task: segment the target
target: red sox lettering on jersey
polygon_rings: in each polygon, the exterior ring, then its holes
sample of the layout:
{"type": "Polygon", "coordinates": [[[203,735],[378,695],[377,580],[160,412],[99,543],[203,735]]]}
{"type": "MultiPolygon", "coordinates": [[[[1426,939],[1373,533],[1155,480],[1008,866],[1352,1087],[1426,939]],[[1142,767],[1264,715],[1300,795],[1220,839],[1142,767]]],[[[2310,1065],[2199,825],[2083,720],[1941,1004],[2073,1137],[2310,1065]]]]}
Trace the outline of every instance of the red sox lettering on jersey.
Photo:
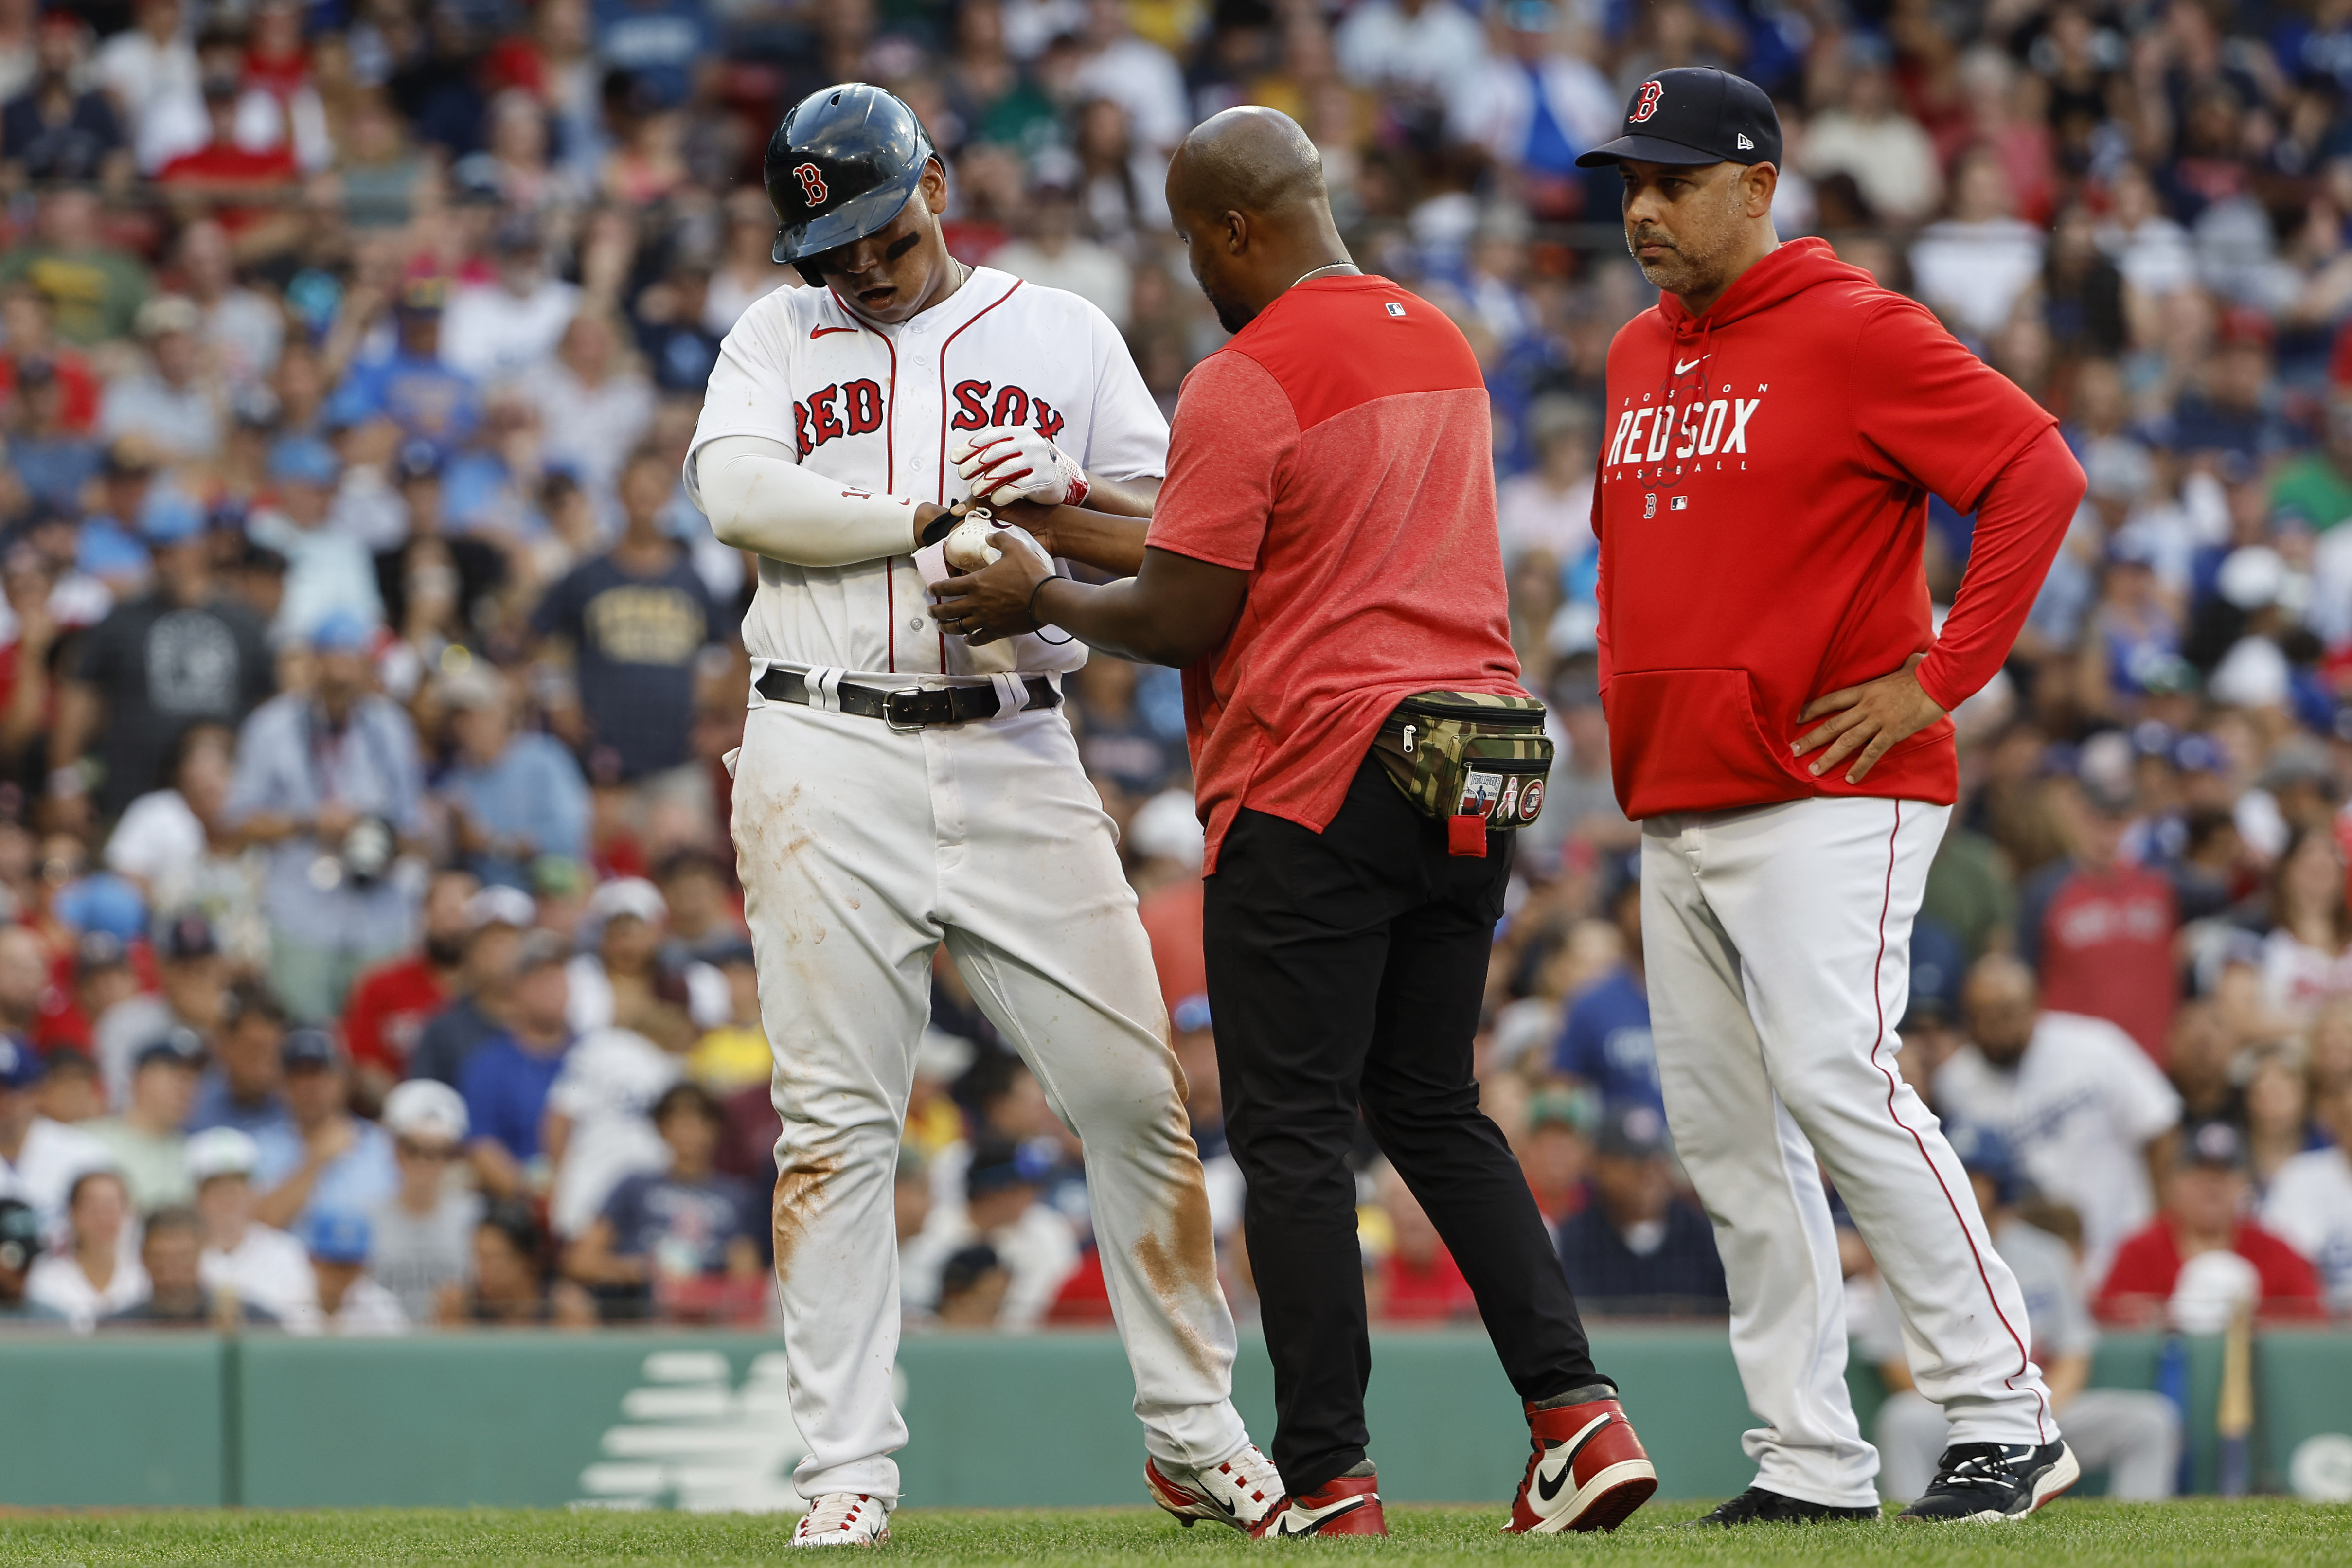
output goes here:
{"type": "MultiPolygon", "coordinates": [[[[710,379],[694,447],[722,436],[754,435],[786,445],[806,468],[859,491],[946,505],[968,496],[949,451],[963,433],[1015,426],[1035,429],[1087,470],[1116,480],[1164,474],[1168,427],[1108,318],[1078,297],[980,267],[945,300],[900,324],[867,322],[829,288],[782,288],[752,304],[728,337],[710,379]]],[[[1084,645],[1026,637],[971,648],[929,619],[922,575],[905,555],[840,567],[803,567],[761,558],[759,589],[743,626],[752,658],[801,668],[971,675],[1076,668],[1084,645]]]]}

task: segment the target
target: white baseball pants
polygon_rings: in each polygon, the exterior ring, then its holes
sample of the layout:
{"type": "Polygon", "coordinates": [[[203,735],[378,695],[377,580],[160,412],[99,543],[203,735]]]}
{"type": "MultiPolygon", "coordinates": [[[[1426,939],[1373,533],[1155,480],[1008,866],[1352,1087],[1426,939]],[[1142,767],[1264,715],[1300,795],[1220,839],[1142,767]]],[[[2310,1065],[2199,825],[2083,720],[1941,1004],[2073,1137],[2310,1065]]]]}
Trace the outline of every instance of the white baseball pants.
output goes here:
{"type": "Polygon", "coordinates": [[[900,1327],[892,1187],[919,1038],[929,1017],[932,954],[942,938],[982,1009],[1034,1070],[1055,1110],[1083,1139],[1091,1209],[1116,1322],[1129,1354],[1149,1452],[1188,1466],[1223,1461],[1247,1440],[1228,1393],[1236,1334],[1219,1285],[1201,1165],[1191,1136],[1149,946],[1116,853],[1114,827],[1083,773],[1070,727],[1057,710],[904,732],[868,718],[755,700],[734,770],[733,833],[756,956],[763,1025],[776,1057],[772,1099],[781,1115],[774,1228],[792,1410],[810,1452],[793,1475],[803,1497],[845,1490],[896,1500],[906,1427],[890,1394],[900,1327]]]}
{"type": "Polygon", "coordinates": [[[1878,798],[1818,798],[1738,811],[1667,816],[1643,823],[1643,942],[1660,1079],[1675,1145],[1712,1220],[1730,1292],[1732,1344],[1750,1407],[1764,1424],[1743,1439],[1765,1489],[1829,1506],[1875,1506],[1876,1453],[1861,1435],[1843,1378],[1847,1347],[1839,1252],[1819,1170],[1825,1167],[1894,1293],[1916,1385],[1950,1419],[1952,1442],[2045,1443],[2056,1436],[2016,1280],[1991,1247],[1969,1181],[1930,1112],[1897,1073],[1895,1025],[1907,1005],[1908,937],[1949,808],[1878,798]]]}

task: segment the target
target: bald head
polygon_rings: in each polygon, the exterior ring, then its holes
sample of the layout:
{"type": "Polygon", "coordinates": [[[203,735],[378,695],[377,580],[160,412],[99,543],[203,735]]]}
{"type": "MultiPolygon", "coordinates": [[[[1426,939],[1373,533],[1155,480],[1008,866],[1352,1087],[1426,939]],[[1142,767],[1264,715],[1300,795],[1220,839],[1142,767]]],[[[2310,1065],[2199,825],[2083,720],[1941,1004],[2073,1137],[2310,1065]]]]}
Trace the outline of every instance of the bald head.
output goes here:
{"type": "Polygon", "coordinates": [[[2004,952],[1992,952],[1979,960],[1968,973],[1962,998],[1972,1039],[1985,1057],[1998,1066],[2008,1066],[2021,1057],[2030,1042],[2038,1012],[2038,986],[2032,971],[2018,958],[2004,952]]]}
{"type": "Polygon", "coordinates": [[[1202,122],[1185,138],[1171,164],[1168,191],[1171,206],[1211,216],[1229,210],[1270,216],[1306,204],[1327,205],[1328,197],[1319,152],[1301,126],[1276,110],[1246,105],[1224,110],[1202,122]]]}
{"type": "Polygon", "coordinates": [[[1192,131],[1171,162],[1166,186],[1168,204],[1192,272],[1228,332],[1238,332],[1269,303],[1308,272],[1352,265],[1332,221],[1319,153],[1299,124],[1276,110],[1243,106],[1214,115],[1192,131]]]}

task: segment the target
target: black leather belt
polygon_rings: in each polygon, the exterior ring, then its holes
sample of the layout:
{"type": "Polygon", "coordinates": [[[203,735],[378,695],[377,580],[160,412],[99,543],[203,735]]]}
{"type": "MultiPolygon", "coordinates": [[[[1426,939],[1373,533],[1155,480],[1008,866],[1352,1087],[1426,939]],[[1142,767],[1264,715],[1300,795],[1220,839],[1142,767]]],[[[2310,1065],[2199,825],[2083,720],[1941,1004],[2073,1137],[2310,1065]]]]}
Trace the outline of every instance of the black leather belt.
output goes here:
{"type": "MultiPolygon", "coordinates": [[[[836,689],[840,712],[882,720],[893,729],[908,730],[931,726],[958,724],[996,718],[1002,709],[997,689],[993,684],[929,689],[875,689],[843,681],[836,689]]],[[[773,668],[759,678],[755,687],[766,700],[808,705],[808,687],[803,673],[773,668]]],[[[1022,710],[1049,710],[1059,706],[1063,695],[1049,679],[1034,675],[1024,679],[1027,698],[1022,710]]]]}

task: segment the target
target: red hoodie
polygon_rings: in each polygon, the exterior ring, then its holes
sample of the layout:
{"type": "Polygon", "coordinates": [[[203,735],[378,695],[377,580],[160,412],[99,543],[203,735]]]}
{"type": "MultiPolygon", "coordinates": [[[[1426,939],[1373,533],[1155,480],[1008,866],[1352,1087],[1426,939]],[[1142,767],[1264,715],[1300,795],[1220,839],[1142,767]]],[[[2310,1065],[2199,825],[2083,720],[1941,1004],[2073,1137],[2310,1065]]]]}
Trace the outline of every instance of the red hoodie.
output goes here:
{"type": "Polygon", "coordinates": [[[1844,783],[1850,760],[1814,778],[1790,749],[1813,697],[1888,675],[1916,653],[1929,652],[1916,677],[1930,697],[1948,710],[2000,668],[2084,490],[2083,475],[2055,434],[2053,417],[1951,337],[1924,307],[1878,287],[1865,271],[1838,261],[1824,240],[1787,242],[1748,268],[1711,309],[1694,319],[1670,293],[1617,333],[1608,363],[1609,425],[1593,507],[1601,551],[1601,668],[1617,795],[1629,817],[1750,806],[1816,795],[1874,795],[1952,804],[1958,792],[1952,723],[1945,719],[1891,749],[1858,786],[1844,783]],[[1940,641],[1933,633],[1922,557],[1930,490],[1964,513],[1981,510],[1967,575],[1940,641]]]}

